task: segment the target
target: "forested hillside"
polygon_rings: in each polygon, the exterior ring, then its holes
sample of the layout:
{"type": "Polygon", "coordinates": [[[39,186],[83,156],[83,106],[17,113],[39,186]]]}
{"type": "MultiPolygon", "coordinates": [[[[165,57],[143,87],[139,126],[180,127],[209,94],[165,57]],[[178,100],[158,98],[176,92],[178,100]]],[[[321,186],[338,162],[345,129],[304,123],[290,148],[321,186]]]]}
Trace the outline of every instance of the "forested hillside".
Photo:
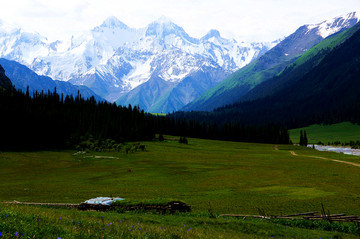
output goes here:
{"type": "Polygon", "coordinates": [[[227,118],[235,122],[242,122],[245,124],[250,124],[261,125],[269,123],[273,123],[293,128],[305,126],[316,123],[334,123],[346,121],[350,121],[356,123],[360,123],[360,66],[359,62],[360,56],[360,32],[358,24],[355,28],[355,33],[341,44],[332,49],[323,49],[304,63],[301,68],[291,67],[281,73],[288,77],[286,81],[288,85],[279,89],[270,96],[257,100],[235,104],[220,108],[211,113],[191,112],[189,113],[179,112],[174,115],[180,118],[210,120],[219,124],[225,123],[227,118]],[[302,72],[297,71],[302,68],[302,72]]]}

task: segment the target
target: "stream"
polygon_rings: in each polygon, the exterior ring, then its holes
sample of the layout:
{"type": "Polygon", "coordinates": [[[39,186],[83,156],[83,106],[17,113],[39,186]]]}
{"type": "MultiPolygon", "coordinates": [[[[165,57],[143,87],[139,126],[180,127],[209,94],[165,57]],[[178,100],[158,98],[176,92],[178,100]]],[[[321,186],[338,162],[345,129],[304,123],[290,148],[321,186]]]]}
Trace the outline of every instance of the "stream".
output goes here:
{"type": "MultiPolygon", "coordinates": [[[[344,147],[338,146],[340,147],[330,146],[314,145],[315,149],[321,151],[327,151],[340,153],[344,153],[344,154],[360,156],[360,149],[353,149],[348,147],[344,147]]],[[[308,147],[312,148],[313,147],[312,143],[311,146],[309,143],[308,147]]]]}

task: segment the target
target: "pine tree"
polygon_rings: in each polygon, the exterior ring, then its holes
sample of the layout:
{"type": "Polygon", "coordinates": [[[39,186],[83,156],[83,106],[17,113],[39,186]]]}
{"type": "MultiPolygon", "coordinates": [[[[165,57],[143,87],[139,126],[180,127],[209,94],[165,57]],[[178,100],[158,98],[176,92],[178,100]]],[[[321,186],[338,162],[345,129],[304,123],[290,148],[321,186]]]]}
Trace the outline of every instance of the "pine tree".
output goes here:
{"type": "Polygon", "coordinates": [[[303,146],[307,146],[308,144],[308,140],[307,136],[306,131],[304,131],[303,142],[303,146]]]}
{"type": "Polygon", "coordinates": [[[300,132],[300,140],[299,145],[302,146],[304,145],[304,137],[302,129],[300,132]]]}

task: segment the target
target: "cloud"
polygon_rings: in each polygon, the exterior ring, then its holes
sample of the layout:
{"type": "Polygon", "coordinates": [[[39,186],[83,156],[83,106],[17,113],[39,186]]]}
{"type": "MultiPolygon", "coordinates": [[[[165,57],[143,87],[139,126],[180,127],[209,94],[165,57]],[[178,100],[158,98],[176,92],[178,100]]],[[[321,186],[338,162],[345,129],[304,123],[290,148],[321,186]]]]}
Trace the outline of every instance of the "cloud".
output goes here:
{"type": "Polygon", "coordinates": [[[330,18],[353,11],[360,11],[360,0],[354,0],[259,0],[164,0],[131,0],[65,0],[61,1],[49,0],[12,0],[3,2],[0,11],[0,18],[9,22],[16,23],[28,29],[33,30],[54,39],[66,36],[90,29],[102,23],[103,20],[110,16],[115,16],[129,26],[138,28],[143,27],[163,15],[173,19],[175,23],[183,27],[190,35],[198,38],[204,35],[211,29],[218,29],[224,37],[236,37],[241,40],[250,41],[270,41],[290,34],[302,25],[310,23],[317,23],[330,18]]]}

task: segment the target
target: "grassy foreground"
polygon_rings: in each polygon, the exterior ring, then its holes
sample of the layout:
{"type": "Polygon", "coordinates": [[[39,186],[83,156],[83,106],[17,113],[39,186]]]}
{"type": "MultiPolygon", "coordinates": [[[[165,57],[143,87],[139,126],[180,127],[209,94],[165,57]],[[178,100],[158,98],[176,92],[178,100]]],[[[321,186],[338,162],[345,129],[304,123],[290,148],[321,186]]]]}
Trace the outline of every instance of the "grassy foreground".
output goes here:
{"type": "Polygon", "coordinates": [[[83,212],[75,210],[57,209],[28,206],[0,205],[0,238],[103,238],[150,238],[154,239],[163,238],[280,238],[357,238],[356,235],[360,235],[360,231],[355,224],[345,224],[323,222],[295,221],[283,221],[279,220],[275,221],[256,219],[248,219],[218,218],[220,217],[211,218],[206,214],[161,215],[138,213],[125,213],[83,212]]]}
{"type": "Polygon", "coordinates": [[[73,210],[33,207],[0,205],[0,232],[13,235],[22,228],[24,236],[27,229],[32,234],[50,233],[52,238],[80,238],[85,237],[130,238],[134,237],[161,238],[224,238],[248,235],[255,237],[303,237],[333,236],[337,233],[320,230],[310,231],[259,220],[243,220],[209,217],[223,213],[259,214],[259,210],[271,215],[279,215],[321,210],[321,203],[332,213],[345,213],[349,215],[360,215],[360,167],[319,159],[306,157],[300,155],[312,155],[352,162],[360,163],[360,157],[332,153],[320,152],[307,148],[285,145],[276,147],[272,145],[189,139],[189,145],[180,144],[176,141],[156,142],[144,142],[148,151],[129,154],[113,152],[80,154],[74,155],[75,151],[13,152],[0,152],[0,201],[55,202],[78,203],[97,196],[118,196],[135,200],[163,198],[179,199],[192,206],[192,214],[162,216],[149,214],[80,212],[73,210]],[[138,231],[134,234],[132,228],[118,226],[122,219],[127,220],[127,225],[136,226],[138,222],[149,231],[146,235],[138,231]],[[295,151],[299,156],[294,156],[288,151],[295,151]],[[40,225],[34,217],[41,218],[40,225]],[[81,227],[76,226],[79,221],[81,227]]]}
{"type": "Polygon", "coordinates": [[[320,141],[326,144],[329,142],[331,143],[336,141],[340,141],[342,143],[348,143],[351,141],[356,141],[360,140],[360,126],[349,122],[340,123],[331,125],[313,125],[303,128],[296,129],[290,130],[290,139],[295,143],[299,143],[300,135],[300,130],[306,130],[308,138],[309,144],[315,144],[320,141]]]}

